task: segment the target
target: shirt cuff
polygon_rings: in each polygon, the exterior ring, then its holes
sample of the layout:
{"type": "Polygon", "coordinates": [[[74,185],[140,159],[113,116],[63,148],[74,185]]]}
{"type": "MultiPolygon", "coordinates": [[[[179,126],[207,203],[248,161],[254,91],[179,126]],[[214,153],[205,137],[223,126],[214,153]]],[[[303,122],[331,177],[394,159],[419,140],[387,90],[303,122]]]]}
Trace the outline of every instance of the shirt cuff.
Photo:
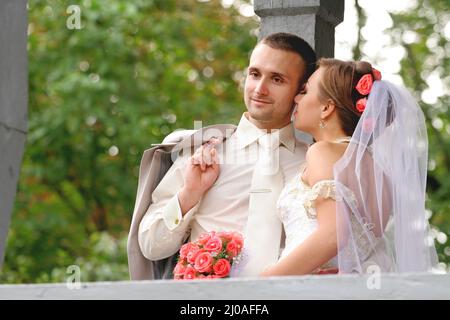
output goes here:
{"type": "Polygon", "coordinates": [[[197,211],[200,201],[183,216],[181,210],[178,198],[178,192],[167,204],[164,210],[163,215],[163,219],[166,226],[170,231],[173,231],[182,224],[188,223],[192,218],[193,214],[197,211]]]}

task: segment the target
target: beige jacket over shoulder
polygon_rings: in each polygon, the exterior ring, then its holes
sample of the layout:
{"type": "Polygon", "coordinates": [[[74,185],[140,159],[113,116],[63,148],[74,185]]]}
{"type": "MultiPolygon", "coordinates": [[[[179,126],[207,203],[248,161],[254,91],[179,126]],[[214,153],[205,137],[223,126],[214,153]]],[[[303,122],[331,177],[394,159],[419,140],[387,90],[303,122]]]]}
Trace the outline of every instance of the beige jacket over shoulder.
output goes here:
{"type": "Polygon", "coordinates": [[[139,247],[138,234],[140,223],[153,201],[152,195],[154,190],[172,166],[176,157],[186,151],[185,153],[190,153],[202,144],[210,139],[208,132],[225,139],[235,131],[236,126],[232,125],[216,125],[204,128],[197,131],[191,130],[185,130],[181,136],[177,131],[171,134],[160,144],[154,145],[152,148],[145,150],[141,160],[138,185],[136,199],[128,238],[127,247],[128,262],[130,277],[133,280],[147,280],[167,278],[169,269],[173,267],[176,256],[164,260],[152,261],[146,258],[139,247]],[[207,129],[213,129],[212,132],[207,129]]]}

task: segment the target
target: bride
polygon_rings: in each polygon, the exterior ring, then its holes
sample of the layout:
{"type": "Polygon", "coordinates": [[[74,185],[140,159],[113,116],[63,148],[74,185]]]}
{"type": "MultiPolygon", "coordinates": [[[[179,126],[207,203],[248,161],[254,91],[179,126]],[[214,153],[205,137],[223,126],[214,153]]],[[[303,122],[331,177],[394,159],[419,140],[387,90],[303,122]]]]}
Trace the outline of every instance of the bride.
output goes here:
{"type": "Polygon", "coordinates": [[[425,214],[425,196],[427,161],[427,134],[423,115],[418,105],[406,90],[381,79],[381,74],[367,62],[346,62],[334,59],[321,59],[318,64],[319,68],[310,78],[303,91],[296,96],[295,128],[313,135],[315,142],[308,150],[305,163],[296,177],[284,187],[278,201],[279,216],[283,223],[286,235],[285,247],[278,262],[262,271],[262,276],[311,274],[323,269],[336,268],[341,273],[365,273],[375,269],[384,272],[412,272],[429,271],[437,261],[435,248],[428,236],[429,226],[425,214]]]}

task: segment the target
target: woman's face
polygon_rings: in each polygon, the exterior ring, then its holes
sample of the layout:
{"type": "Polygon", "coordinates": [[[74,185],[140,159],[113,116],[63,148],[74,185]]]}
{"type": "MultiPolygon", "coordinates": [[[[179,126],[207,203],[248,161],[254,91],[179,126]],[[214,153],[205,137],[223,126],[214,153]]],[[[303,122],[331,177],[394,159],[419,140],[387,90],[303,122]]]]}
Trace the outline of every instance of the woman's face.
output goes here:
{"type": "Polygon", "coordinates": [[[313,135],[319,128],[319,123],[321,119],[321,112],[323,104],[319,99],[319,83],[324,71],[323,68],[320,68],[314,72],[309,79],[304,88],[300,93],[296,95],[294,100],[297,106],[294,112],[294,121],[293,121],[295,128],[313,135]]]}

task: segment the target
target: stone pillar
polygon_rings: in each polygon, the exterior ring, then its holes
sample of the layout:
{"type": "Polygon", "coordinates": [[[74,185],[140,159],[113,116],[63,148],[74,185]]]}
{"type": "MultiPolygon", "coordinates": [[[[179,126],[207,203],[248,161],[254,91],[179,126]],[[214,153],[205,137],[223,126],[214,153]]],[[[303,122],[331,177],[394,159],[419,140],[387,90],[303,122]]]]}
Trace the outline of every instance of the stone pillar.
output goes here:
{"type": "Polygon", "coordinates": [[[0,269],[3,263],[5,246],[12,210],[14,202],[25,143],[27,128],[28,78],[27,65],[27,17],[26,0],[0,0],[0,7],[0,269]]]}
{"type": "Polygon", "coordinates": [[[260,38],[275,32],[287,32],[296,34],[306,40],[315,50],[318,57],[334,57],[335,33],[335,28],[339,23],[343,21],[344,7],[344,0],[254,0],[254,11],[261,19],[260,38]]]}

